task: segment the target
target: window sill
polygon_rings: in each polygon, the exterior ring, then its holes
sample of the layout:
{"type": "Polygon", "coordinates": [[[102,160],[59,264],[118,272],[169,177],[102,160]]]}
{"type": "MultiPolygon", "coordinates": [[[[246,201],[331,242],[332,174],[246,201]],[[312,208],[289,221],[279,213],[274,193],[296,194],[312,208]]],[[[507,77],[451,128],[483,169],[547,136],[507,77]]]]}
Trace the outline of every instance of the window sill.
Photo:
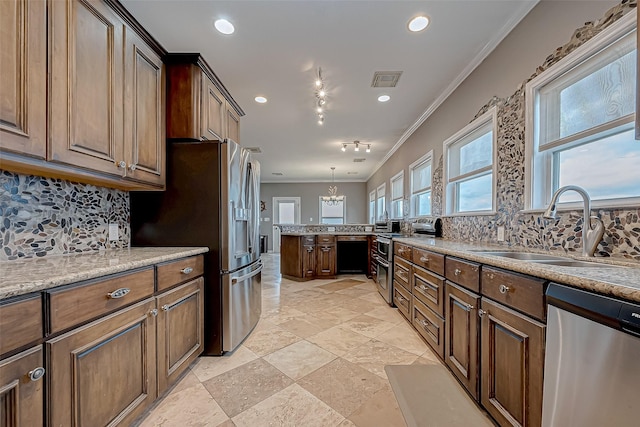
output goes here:
{"type": "Polygon", "coordinates": [[[467,212],[457,213],[447,214],[442,216],[443,218],[456,217],[462,217],[483,216],[492,216],[497,214],[497,212],[492,210],[493,211],[477,211],[467,212]]]}
{"type": "MultiPolygon", "coordinates": [[[[640,208],[640,198],[628,198],[630,199],[616,201],[610,200],[601,200],[591,201],[591,210],[605,210],[628,209],[635,209],[640,208]]],[[[578,202],[562,203],[556,203],[557,211],[564,212],[578,210],[583,210],[584,206],[583,201],[578,202]]],[[[546,211],[546,207],[541,208],[531,208],[518,211],[519,214],[542,214],[546,211]]]]}

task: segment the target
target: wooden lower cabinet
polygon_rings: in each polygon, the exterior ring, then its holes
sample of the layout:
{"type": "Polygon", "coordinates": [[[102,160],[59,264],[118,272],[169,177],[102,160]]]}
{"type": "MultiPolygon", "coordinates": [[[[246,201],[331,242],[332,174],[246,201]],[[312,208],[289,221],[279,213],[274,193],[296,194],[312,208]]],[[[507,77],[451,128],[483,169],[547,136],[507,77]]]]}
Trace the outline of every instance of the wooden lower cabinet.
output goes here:
{"type": "Polygon", "coordinates": [[[163,293],[157,297],[158,314],[157,319],[157,363],[158,377],[157,382],[159,395],[180,376],[180,375],[202,351],[203,347],[204,305],[203,299],[204,285],[204,279],[201,277],[163,293]]]}
{"type": "Polygon", "coordinates": [[[414,297],[411,306],[411,322],[418,332],[433,349],[440,358],[444,358],[445,335],[444,320],[437,314],[430,309],[419,300],[414,297]]]}
{"type": "Polygon", "coordinates": [[[122,424],[128,425],[153,402],[156,396],[156,337],[155,298],[150,298],[96,321],[72,330],[46,342],[48,381],[48,424],[52,426],[98,426],[122,424]]]}
{"type": "Polygon", "coordinates": [[[317,245],[316,248],[317,257],[316,258],[316,277],[334,277],[336,274],[336,248],[335,243],[331,245],[317,245]]]}
{"type": "Polygon", "coordinates": [[[34,369],[44,367],[42,345],[39,345],[0,362],[0,425],[4,427],[33,426],[44,426],[44,391],[45,383],[40,371],[34,369]]]}
{"type": "Polygon", "coordinates": [[[480,300],[480,296],[450,282],[446,282],[446,289],[445,322],[446,326],[445,339],[445,361],[453,373],[468,391],[474,399],[478,400],[478,392],[479,380],[478,376],[479,360],[479,335],[477,309],[480,300]]]}
{"type": "Polygon", "coordinates": [[[304,245],[302,251],[302,264],[303,276],[304,278],[313,279],[316,274],[316,254],[315,245],[304,245]]]}
{"type": "Polygon", "coordinates": [[[481,328],[481,362],[482,366],[481,387],[481,404],[501,426],[541,426],[542,409],[543,371],[544,362],[546,326],[541,323],[490,300],[483,298],[481,304],[482,313],[481,328]]]}

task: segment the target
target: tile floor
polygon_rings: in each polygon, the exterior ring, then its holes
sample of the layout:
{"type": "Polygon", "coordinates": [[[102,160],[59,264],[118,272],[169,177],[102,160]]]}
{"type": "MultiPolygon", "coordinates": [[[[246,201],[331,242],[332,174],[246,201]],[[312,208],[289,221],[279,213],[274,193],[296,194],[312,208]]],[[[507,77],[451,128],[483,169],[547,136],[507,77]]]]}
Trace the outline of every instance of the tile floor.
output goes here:
{"type": "Polygon", "coordinates": [[[262,318],[245,342],[231,354],[220,357],[204,357],[197,360],[183,378],[152,410],[141,422],[140,426],[185,426],[240,427],[281,426],[328,427],[332,426],[385,427],[406,426],[384,371],[386,364],[439,364],[437,358],[397,310],[388,306],[377,292],[374,283],[362,275],[341,276],[337,279],[296,282],[280,278],[278,255],[264,254],[262,318]]]}

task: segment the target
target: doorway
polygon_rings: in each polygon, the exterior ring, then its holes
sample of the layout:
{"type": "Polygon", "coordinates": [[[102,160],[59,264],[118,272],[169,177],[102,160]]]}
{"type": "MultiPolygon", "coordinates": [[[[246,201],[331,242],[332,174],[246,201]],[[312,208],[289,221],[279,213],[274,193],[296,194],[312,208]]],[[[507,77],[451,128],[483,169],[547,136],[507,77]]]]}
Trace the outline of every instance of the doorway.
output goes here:
{"type": "Polygon", "coordinates": [[[301,201],[300,197],[273,197],[273,253],[280,253],[280,229],[275,224],[300,224],[300,207],[301,201]]]}

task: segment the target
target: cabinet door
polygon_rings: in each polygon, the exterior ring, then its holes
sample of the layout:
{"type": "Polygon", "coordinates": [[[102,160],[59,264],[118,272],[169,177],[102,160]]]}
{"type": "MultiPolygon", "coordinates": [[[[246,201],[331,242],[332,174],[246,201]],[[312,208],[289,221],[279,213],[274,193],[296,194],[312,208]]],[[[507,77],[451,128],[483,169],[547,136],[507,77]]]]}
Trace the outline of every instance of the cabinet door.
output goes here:
{"type": "Polygon", "coordinates": [[[303,268],[303,277],[307,278],[311,278],[315,277],[316,271],[316,253],[314,245],[304,245],[303,248],[302,258],[303,268]]]}
{"type": "Polygon", "coordinates": [[[99,0],[73,0],[65,1],[49,0],[50,84],[50,107],[48,159],[53,161],[114,175],[124,175],[127,166],[124,158],[123,143],[123,23],[115,13],[99,0]]]}
{"type": "Polygon", "coordinates": [[[128,425],[156,398],[156,321],[154,316],[155,300],[150,298],[99,320],[78,328],[46,342],[48,382],[48,421],[51,426],[81,426],[128,425]]]}
{"type": "Polygon", "coordinates": [[[46,80],[47,76],[46,53],[46,12],[44,0],[2,0],[0,4],[0,77],[0,140],[0,148],[44,159],[46,155],[46,80]]]}
{"type": "Polygon", "coordinates": [[[201,131],[202,139],[209,140],[221,140],[227,137],[224,131],[225,103],[225,99],[212,81],[203,72],[202,74],[201,122],[201,131]]]}
{"type": "Polygon", "coordinates": [[[165,78],[162,60],[133,30],[127,27],[125,31],[125,43],[126,47],[125,66],[126,73],[125,80],[125,157],[127,164],[127,178],[164,187],[165,181],[165,78]]]}
{"type": "Polygon", "coordinates": [[[445,362],[473,397],[478,400],[478,370],[479,360],[478,345],[479,337],[477,308],[480,300],[479,296],[460,287],[448,281],[446,285],[445,323],[446,327],[445,338],[445,362]]]}
{"type": "Polygon", "coordinates": [[[482,366],[481,385],[481,404],[498,422],[501,426],[541,426],[545,330],[545,325],[487,299],[483,298],[481,305],[482,310],[481,331],[481,362],[482,366]]]}
{"type": "Polygon", "coordinates": [[[158,372],[158,394],[162,393],[167,387],[171,385],[190,364],[203,350],[204,303],[203,301],[204,279],[200,277],[183,285],[166,292],[157,297],[157,305],[159,309],[157,320],[157,335],[158,339],[157,348],[158,372]]]}
{"type": "Polygon", "coordinates": [[[4,427],[33,426],[44,426],[44,381],[42,377],[42,371],[36,371],[36,368],[43,368],[43,355],[42,346],[39,345],[0,362],[0,424],[4,427]]]}
{"type": "Polygon", "coordinates": [[[226,115],[226,126],[227,128],[226,137],[240,144],[239,131],[240,133],[240,122],[239,124],[240,119],[239,115],[229,106],[227,106],[226,115]]]}
{"type": "Polygon", "coordinates": [[[319,276],[326,277],[335,276],[335,272],[336,256],[335,245],[318,245],[316,248],[317,254],[316,275],[319,276]]]}

